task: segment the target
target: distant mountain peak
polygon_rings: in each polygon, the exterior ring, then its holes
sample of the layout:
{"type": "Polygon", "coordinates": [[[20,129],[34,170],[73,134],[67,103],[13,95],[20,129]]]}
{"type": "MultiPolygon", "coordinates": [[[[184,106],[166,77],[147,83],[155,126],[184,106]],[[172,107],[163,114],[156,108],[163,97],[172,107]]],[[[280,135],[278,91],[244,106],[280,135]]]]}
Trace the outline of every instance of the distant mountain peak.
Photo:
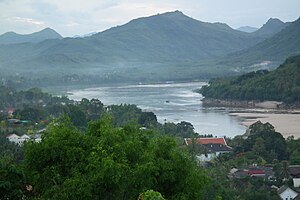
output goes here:
{"type": "Polygon", "coordinates": [[[50,36],[54,38],[56,37],[58,38],[62,38],[62,36],[53,29],[52,29],[48,27],[46,28],[41,30],[41,31],[34,33],[32,34],[48,34],[48,36],[50,36]]]}
{"type": "Polygon", "coordinates": [[[13,32],[8,32],[1,35],[0,36],[0,44],[9,44],[28,43],[36,43],[40,42],[44,40],[51,39],[61,39],[62,37],[61,35],[54,30],[50,28],[45,28],[43,30],[29,34],[20,34],[13,32]]]}
{"type": "Polygon", "coordinates": [[[48,27],[46,28],[45,28],[38,32],[43,32],[47,31],[56,32],[56,31],[48,27]]]}
{"type": "Polygon", "coordinates": [[[176,10],[174,11],[166,12],[158,15],[160,15],[161,16],[173,18],[180,17],[189,17],[187,16],[182,12],[178,10],[176,10]]]}
{"type": "Polygon", "coordinates": [[[282,30],[289,25],[289,23],[285,23],[280,20],[281,19],[275,18],[270,18],[261,28],[254,32],[252,33],[258,36],[265,37],[270,37],[274,35],[282,30]]]}
{"type": "Polygon", "coordinates": [[[271,18],[262,26],[273,25],[281,25],[286,24],[284,22],[277,18],[271,18]]]}

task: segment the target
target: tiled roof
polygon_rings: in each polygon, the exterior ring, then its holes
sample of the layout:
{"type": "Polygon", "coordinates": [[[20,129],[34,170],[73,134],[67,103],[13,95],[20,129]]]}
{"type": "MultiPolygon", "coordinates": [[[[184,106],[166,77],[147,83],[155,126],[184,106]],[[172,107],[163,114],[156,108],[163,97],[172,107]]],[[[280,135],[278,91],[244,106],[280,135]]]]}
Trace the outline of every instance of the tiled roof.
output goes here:
{"type": "Polygon", "coordinates": [[[10,134],[5,137],[7,138],[15,137],[19,138],[19,136],[15,134],[10,134]]]}
{"type": "MultiPolygon", "coordinates": [[[[207,144],[218,144],[227,145],[225,139],[223,138],[195,138],[194,141],[195,143],[204,145],[207,144]]],[[[193,140],[192,138],[186,138],[185,141],[187,145],[188,145],[192,144],[193,140]]]]}

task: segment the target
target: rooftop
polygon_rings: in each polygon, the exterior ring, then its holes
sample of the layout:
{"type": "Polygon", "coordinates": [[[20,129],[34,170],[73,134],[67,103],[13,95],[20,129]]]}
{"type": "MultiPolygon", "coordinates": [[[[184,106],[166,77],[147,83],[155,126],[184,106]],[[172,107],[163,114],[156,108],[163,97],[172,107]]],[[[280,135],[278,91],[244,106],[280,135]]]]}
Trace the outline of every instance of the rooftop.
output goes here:
{"type": "Polygon", "coordinates": [[[201,145],[212,144],[219,144],[227,146],[227,144],[224,138],[185,138],[185,141],[186,145],[189,145],[193,143],[194,141],[197,144],[203,144],[201,145]]]}

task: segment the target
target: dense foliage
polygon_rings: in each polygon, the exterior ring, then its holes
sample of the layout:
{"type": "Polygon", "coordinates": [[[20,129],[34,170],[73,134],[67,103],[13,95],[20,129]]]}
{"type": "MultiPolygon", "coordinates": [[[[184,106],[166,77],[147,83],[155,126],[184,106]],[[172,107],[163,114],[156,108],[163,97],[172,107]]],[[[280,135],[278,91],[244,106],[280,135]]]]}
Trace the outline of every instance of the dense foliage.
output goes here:
{"type": "Polygon", "coordinates": [[[100,121],[95,121],[89,124],[88,130],[84,133],[80,132],[74,127],[68,119],[62,118],[51,124],[46,135],[41,143],[27,143],[25,146],[25,153],[24,168],[27,175],[28,184],[34,187],[30,195],[41,198],[49,199],[137,199],[139,194],[152,189],[159,192],[167,199],[199,199],[203,192],[205,185],[208,181],[207,177],[188,154],[180,148],[172,138],[158,135],[151,131],[141,130],[134,126],[114,127],[111,118],[107,116],[100,121]]]}
{"type": "Polygon", "coordinates": [[[259,121],[249,127],[250,132],[246,139],[240,137],[236,137],[231,143],[235,146],[235,151],[238,153],[249,153],[253,154],[253,158],[261,158],[268,162],[268,163],[272,163],[274,159],[279,160],[287,160],[287,145],[285,140],[281,134],[275,131],[274,127],[268,123],[262,123],[259,121]]]}
{"type": "Polygon", "coordinates": [[[270,72],[264,70],[260,71],[252,72],[236,77],[221,79],[212,80],[209,86],[205,86],[201,89],[201,93],[207,98],[223,99],[228,100],[257,100],[261,101],[266,100],[271,100],[282,101],[288,103],[300,103],[300,55],[292,57],[288,58],[284,63],[275,70],[270,72]]]}

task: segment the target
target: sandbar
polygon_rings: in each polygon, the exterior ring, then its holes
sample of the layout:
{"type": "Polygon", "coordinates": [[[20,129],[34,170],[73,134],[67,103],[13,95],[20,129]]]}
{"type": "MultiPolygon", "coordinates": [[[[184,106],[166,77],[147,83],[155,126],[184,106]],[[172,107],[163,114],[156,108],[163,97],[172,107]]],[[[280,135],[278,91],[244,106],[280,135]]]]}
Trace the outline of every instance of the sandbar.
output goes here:
{"type": "Polygon", "coordinates": [[[248,127],[257,121],[260,121],[264,123],[268,122],[274,126],[275,130],[283,135],[283,137],[287,138],[289,136],[294,136],[294,138],[300,138],[300,114],[298,113],[270,113],[240,112],[232,112],[234,113],[230,113],[230,115],[238,117],[242,120],[242,124],[248,127]]]}

